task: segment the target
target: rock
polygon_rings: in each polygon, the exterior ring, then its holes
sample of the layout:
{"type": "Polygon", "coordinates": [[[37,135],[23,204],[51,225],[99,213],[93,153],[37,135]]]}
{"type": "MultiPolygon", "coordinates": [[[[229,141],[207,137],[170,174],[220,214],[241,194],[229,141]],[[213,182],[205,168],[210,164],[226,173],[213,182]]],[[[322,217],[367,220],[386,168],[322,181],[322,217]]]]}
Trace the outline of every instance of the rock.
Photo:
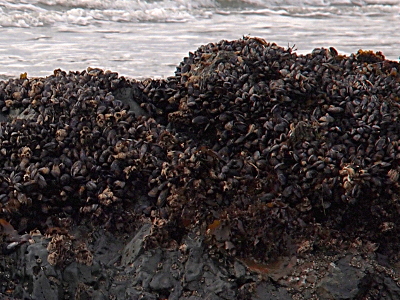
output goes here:
{"type": "Polygon", "coordinates": [[[364,271],[360,269],[350,265],[351,256],[346,256],[330,266],[330,271],[317,285],[317,294],[324,299],[355,299],[365,294],[366,291],[370,285],[372,279],[371,276],[364,271]]]}
{"type": "Polygon", "coordinates": [[[235,261],[234,264],[234,270],[236,278],[241,279],[239,278],[243,278],[246,274],[246,268],[242,265],[244,264],[242,264],[237,261],[235,261]]]}
{"type": "Polygon", "coordinates": [[[349,56],[339,55],[335,49],[316,49],[305,56],[259,38],[245,37],[239,40],[204,45],[183,60],[174,76],[161,80],[128,80],[112,72],[89,68],[81,73],[57,70],[47,78],[20,78],[0,82],[0,199],[1,227],[0,296],[30,299],[307,299],[399,298],[399,230],[394,221],[399,219],[398,199],[399,159],[399,64],[385,60],[382,54],[363,50],[349,56]],[[22,239],[33,235],[34,243],[22,239]]]}
{"type": "Polygon", "coordinates": [[[14,253],[11,256],[15,258],[17,268],[12,269],[13,277],[21,278],[20,285],[15,288],[15,296],[24,298],[35,299],[59,299],[62,294],[62,282],[61,273],[48,263],[47,259],[48,253],[47,248],[47,240],[40,239],[35,236],[35,244],[23,245],[14,253]]]}
{"type": "Polygon", "coordinates": [[[140,99],[141,92],[140,89],[134,85],[131,87],[124,87],[120,88],[113,92],[113,94],[116,100],[121,100],[124,104],[129,105],[131,111],[133,111],[136,117],[141,116],[147,116],[148,114],[140,107],[139,103],[136,102],[135,99],[140,99]]]}
{"type": "Polygon", "coordinates": [[[130,283],[134,286],[140,285],[142,292],[140,293],[132,291],[129,293],[144,295],[145,291],[153,291],[165,296],[167,299],[181,299],[183,290],[200,295],[201,299],[236,299],[236,293],[234,292],[237,286],[234,282],[229,283],[227,275],[224,275],[225,271],[215,262],[209,258],[205,250],[205,246],[201,238],[191,234],[184,238],[183,243],[185,249],[184,253],[178,250],[162,251],[161,249],[149,250],[145,250],[141,241],[148,233],[150,229],[146,223],[138,232],[125,249],[121,265],[125,267],[126,274],[132,279],[130,283]],[[183,264],[183,260],[187,261],[183,264]]]}
{"type": "MultiPolygon", "coordinates": [[[[49,239],[42,236],[34,236],[35,243],[23,245],[0,261],[0,269],[5,270],[7,263],[9,270],[9,278],[21,278],[15,288],[14,295],[18,298],[41,299],[58,299],[67,297],[85,299],[108,299],[112,297],[119,299],[206,299],[290,299],[294,296],[302,295],[307,298],[317,297],[321,299],[352,299],[366,295],[379,295],[379,298],[398,299],[400,295],[400,289],[390,274],[390,270],[382,266],[378,268],[373,266],[377,264],[373,257],[365,259],[359,255],[351,254],[337,258],[310,256],[294,266],[293,262],[287,274],[277,282],[266,276],[253,276],[240,261],[221,262],[209,256],[202,238],[193,233],[184,236],[180,249],[146,249],[144,241],[151,228],[152,224],[144,224],[123,248],[123,241],[109,233],[99,232],[93,236],[92,250],[94,254],[93,264],[89,266],[74,261],[62,268],[50,265],[47,261],[49,239]],[[317,268],[326,275],[322,277],[317,276],[311,280],[317,268]],[[306,274],[305,278],[297,282],[293,274],[306,274]],[[309,286],[299,286],[302,280],[309,282],[309,286]],[[310,288],[315,284],[316,288],[310,288]]],[[[74,233],[78,239],[82,228],[74,233]]],[[[272,275],[278,270],[272,270],[272,275]]]]}
{"type": "Polygon", "coordinates": [[[286,289],[282,287],[277,287],[271,282],[262,282],[262,283],[258,285],[252,298],[252,300],[288,300],[293,299],[286,289]]]}
{"type": "Polygon", "coordinates": [[[396,299],[400,299],[400,288],[392,278],[387,277],[383,277],[383,281],[382,279],[378,281],[378,285],[381,281],[384,288],[383,287],[382,297],[386,297],[385,298],[394,300],[396,299]]]}
{"type": "Polygon", "coordinates": [[[194,282],[198,282],[200,280],[202,273],[204,265],[204,264],[201,258],[202,258],[202,251],[203,249],[198,245],[193,245],[191,248],[189,244],[188,246],[189,252],[188,258],[185,265],[185,282],[189,284],[194,281],[194,282]]]}
{"type": "Polygon", "coordinates": [[[122,255],[121,264],[125,266],[131,265],[137,258],[141,253],[143,249],[144,238],[150,234],[151,226],[151,224],[144,224],[139,231],[135,236],[128,244],[125,248],[122,255]]]}

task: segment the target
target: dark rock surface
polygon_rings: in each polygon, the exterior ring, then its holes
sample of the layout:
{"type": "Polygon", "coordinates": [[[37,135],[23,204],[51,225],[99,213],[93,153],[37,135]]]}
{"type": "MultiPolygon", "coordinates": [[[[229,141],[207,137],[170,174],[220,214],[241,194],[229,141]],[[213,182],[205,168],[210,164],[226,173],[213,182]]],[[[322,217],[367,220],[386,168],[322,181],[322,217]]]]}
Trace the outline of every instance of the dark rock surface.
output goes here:
{"type": "Polygon", "coordinates": [[[370,283],[371,277],[364,270],[351,266],[350,262],[352,257],[348,256],[343,258],[332,264],[329,274],[323,277],[317,286],[318,294],[322,297],[328,299],[351,299],[360,298],[366,291],[370,283]]]}
{"type": "Polygon", "coordinates": [[[0,130],[0,217],[1,232],[0,287],[1,298],[20,299],[400,299],[399,270],[400,163],[400,85],[399,64],[386,60],[381,53],[362,51],[347,57],[338,54],[335,49],[316,49],[308,55],[299,55],[258,38],[247,38],[205,45],[184,59],[174,75],[164,80],[128,80],[115,73],[98,69],[69,73],[59,70],[47,78],[20,78],[0,82],[1,125],[0,130]]]}
{"type": "Polygon", "coordinates": [[[35,243],[22,245],[15,252],[2,256],[1,264],[3,280],[3,287],[7,284],[16,299],[206,299],[363,299],[368,296],[372,299],[399,299],[400,294],[398,279],[392,269],[380,265],[375,257],[365,257],[349,253],[335,256],[324,256],[310,255],[301,259],[292,259],[292,264],[271,264],[269,272],[250,272],[242,262],[217,260],[211,258],[202,237],[193,233],[186,235],[179,250],[156,249],[146,250],[143,242],[151,229],[151,224],[144,224],[132,239],[119,240],[111,233],[100,230],[92,239],[93,262],[90,266],[73,261],[62,268],[50,265],[47,260],[49,239],[41,235],[33,236],[35,243]]]}
{"type": "Polygon", "coordinates": [[[90,266],[73,261],[62,268],[52,265],[47,261],[49,239],[40,235],[34,236],[35,243],[22,245],[17,251],[8,255],[1,266],[7,273],[3,282],[10,285],[16,283],[13,290],[13,297],[25,299],[143,299],[205,299],[234,299],[238,297],[239,281],[254,280],[254,276],[247,273],[242,265],[239,274],[228,271],[224,265],[210,258],[201,237],[190,233],[184,240],[180,250],[166,250],[160,249],[144,250],[144,237],[150,233],[151,224],[144,224],[133,238],[125,244],[110,233],[101,231],[93,239],[93,260],[90,266]],[[234,274],[240,276],[235,279],[234,274]]]}

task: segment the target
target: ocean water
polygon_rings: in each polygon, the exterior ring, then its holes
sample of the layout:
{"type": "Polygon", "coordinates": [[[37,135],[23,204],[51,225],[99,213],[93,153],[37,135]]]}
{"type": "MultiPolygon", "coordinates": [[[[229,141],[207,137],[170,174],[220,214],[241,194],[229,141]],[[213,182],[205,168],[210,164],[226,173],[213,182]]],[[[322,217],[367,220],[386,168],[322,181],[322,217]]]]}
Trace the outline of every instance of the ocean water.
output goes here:
{"type": "Polygon", "coordinates": [[[398,20],[400,12],[400,0],[231,0],[197,0],[193,1],[173,0],[108,0],[104,1],[90,0],[14,0],[6,1],[0,0],[0,76],[16,76],[27,71],[28,76],[49,76],[57,67],[66,70],[83,70],[89,67],[98,67],[115,71],[124,76],[136,78],[164,78],[174,75],[175,68],[183,58],[203,44],[240,38],[245,35],[256,36],[284,47],[293,47],[297,53],[303,54],[320,47],[334,47],[342,54],[356,53],[359,49],[381,51],[389,59],[398,61],[400,54],[400,24],[398,20]]]}

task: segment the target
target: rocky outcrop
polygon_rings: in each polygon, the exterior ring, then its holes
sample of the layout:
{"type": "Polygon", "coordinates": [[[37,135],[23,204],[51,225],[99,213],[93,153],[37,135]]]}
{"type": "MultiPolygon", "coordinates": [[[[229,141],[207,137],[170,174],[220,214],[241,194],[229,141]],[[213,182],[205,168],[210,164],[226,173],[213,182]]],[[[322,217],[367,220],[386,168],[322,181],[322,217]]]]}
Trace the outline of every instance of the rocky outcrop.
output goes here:
{"type": "Polygon", "coordinates": [[[0,292],[6,297],[28,299],[141,299],[329,299],[398,298],[399,231],[397,227],[399,185],[399,63],[385,60],[382,54],[363,50],[350,56],[339,55],[335,49],[317,49],[304,56],[257,38],[247,38],[205,45],[184,59],[174,75],[164,80],[128,80],[115,73],[91,68],[82,72],[66,72],[57,70],[48,78],[22,78],[0,82],[0,104],[2,122],[0,128],[0,217],[2,250],[0,264],[0,292]]]}

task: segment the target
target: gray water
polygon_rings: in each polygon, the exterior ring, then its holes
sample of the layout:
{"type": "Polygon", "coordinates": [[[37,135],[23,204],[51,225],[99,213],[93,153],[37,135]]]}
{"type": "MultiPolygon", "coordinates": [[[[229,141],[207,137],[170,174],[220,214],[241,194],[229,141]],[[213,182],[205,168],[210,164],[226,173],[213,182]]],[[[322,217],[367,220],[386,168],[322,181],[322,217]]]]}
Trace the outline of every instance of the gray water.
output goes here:
{"type": "Polygon", "coordinates": [[[389,59],[398,61],[400,53],[399,44],[399,26],[400,1],[382,0],[358,1],[342,0],[334,1],[314,0],[302,1],[298,0],[274,1],[263,0],[247,1],[213,1],[209,0],[189,1],[172,0],[168,1],[138,1],[128,0],[106,1],[85,0],[0,1],[0,76],[16,76],[27,71],[29,77],[50,75],[56,69],[80,71],[89,67],[98,67],[111,70],[128,77],[139,78],[165,78],[174,74],[175,68],[183,58],[203,44],[240,38],[245,35],[257,36],[284,47],[293,47],[301,54],[307,53],[318,47],[334,47],[342,54],[356,53],[359,49],[381,51],[389,59]]]}

